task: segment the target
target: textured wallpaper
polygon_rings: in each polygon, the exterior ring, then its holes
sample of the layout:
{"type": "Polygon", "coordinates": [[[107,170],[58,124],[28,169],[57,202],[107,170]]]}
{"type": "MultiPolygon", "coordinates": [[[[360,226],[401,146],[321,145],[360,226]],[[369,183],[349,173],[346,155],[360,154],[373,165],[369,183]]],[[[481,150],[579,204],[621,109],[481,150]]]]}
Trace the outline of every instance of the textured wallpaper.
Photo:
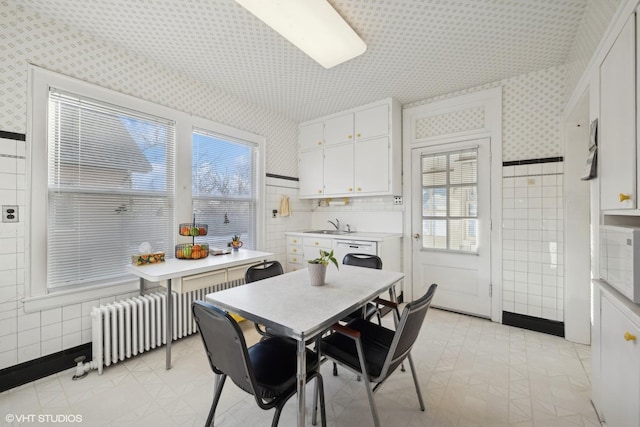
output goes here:
{"type": "Polygon", "coordinates": [[[87,35],[0,0],[0,130],[26,134],[27,95],[27,64],[31,63],[57,72],[224,124],[265,136],[267,140],[266,170],[270,173],[292,176],[297,176],[297,124],[287,119],[260,108],[251,103],[197,82],[171,70],[162,67],[143,57],[131,55],[106,42],[87,35]]]}
{"type": "Polygon", "coordinates": [[[568,100],[585,70],[599,43],[615,11],[620,4],[622,0],[589,0],[580,26],[567,60],[567,83],[565,89],[565,100],[568,100]]]}
{"type": "MultiPolygon", "coordinates": [[[[565,66],[561,66],[538,71],[508,79],[403,106],[407,108],[461,95],[475,92],[497,86],[502,86],[503,94],[503,161],[521,160],[562,156],[563,151],[559,123],[559,119],[564,107],[565,66]]],[[[447,133],[446,129],[438,129],[438,133],[447,133]]],[[[446,122],[456,126],[457,120],[446,122]]]]}

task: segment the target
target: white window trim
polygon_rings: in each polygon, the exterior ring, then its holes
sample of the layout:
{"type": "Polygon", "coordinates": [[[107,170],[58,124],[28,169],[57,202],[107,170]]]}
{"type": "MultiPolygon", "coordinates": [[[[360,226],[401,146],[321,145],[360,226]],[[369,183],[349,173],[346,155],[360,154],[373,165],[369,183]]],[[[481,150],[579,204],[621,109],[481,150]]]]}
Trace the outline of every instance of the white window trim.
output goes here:
{"type": "Polygon", "coordinates": [[[139,289],[138,280],[111,286],[106,284],[74,291],[47,292],[46,281],[46,252],[47,170],[39,165],[47,165],[47,120],[40,118],[46,118],[49,88],[52,87],[174,121],[176,125],[175,169],[176,189],[174,212],[176,237],[178,233],[177,224],[192,221],[191,172],[191,141],[193,129],[198,128],[252,142],[257,144],[256,175],[257,200],[256,237],[258,248],[262,247],[264,240],[265,147],[266,142],[263,136],[217,123],[203,118],[195,117],[183,112],[34,66],[28,65],[27,154],[28,161],[26,171],[27,192],[25,217],[25,286],[24,311],[31,312],[133,292],[139,289]]]}

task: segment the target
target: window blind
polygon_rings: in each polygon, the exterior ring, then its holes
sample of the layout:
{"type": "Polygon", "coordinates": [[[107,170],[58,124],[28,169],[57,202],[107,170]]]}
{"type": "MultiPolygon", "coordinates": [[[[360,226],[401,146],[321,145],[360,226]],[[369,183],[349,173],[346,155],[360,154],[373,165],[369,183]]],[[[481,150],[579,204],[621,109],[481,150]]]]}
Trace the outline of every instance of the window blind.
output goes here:
{"type": "Polygon", "coordinates": [[[458,151],[425,155],[421,157],[422,171],[422,199],[423,248],[430,249],[442,249],[460,251],[477,252],[478,245],[477,236],[477,198],[478,182],[477,163],[478,155],[477,148],[458,151]]]}
{"type": "Polygon", "coordinates": [[[233,235],[239,235],[245,248],[256,249],[256,217],[257,213],[256,164],[257,144],[197,129],[192,134],[192,191],[193,207],[196,222],[208,224],[208,235],[203,239],[213,247],[225,248],[233,235]]]}
{"type": "Polygon", "coordinates": [[[127,275],[126,266],[142,242],[149,242],[153,250],[172,253],[174,232],[173,225],[175,124],[171,121],[60,91],[52,88],[49,93],[48,126],[48,201],[47,224],[47,289],[55,289],[124,280],[127,275]]]}

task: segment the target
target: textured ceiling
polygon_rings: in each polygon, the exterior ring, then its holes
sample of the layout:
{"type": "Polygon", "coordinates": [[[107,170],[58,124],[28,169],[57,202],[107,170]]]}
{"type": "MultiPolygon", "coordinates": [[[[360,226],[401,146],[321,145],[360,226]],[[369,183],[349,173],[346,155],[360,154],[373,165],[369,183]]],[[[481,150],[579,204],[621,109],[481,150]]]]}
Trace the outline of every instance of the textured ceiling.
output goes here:
{"type": "Polygon", "coordinates": [[[17,4],[116,45],[129,52],[156,62],[299,122],[387,97],[393,97],[405,104],[565,63],[585,10],[587,0],[328,0],[366,42],[367,50],[363,55],[329,70],[323,68],[232,0],[12,0],[17,4]]]}

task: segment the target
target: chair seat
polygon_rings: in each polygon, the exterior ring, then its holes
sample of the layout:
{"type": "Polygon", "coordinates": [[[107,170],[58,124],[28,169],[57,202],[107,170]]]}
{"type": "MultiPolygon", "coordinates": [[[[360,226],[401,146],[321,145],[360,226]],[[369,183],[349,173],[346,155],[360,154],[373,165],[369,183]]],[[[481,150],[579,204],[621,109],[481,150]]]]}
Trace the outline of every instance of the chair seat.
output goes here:
{"type": "MultiPolygon", "coordinates": [[[[395,334],[394,331],[373,323],[365,319],[359,318],[347,324],[349,328],[359,331],[361,334],[361,341],[369,375],[374,378],[379,376],[381,372],[395,334]]],[[[321,353],[338,360],[356,370],[361,371],[356,345],[354,340],[344,335],[338,333],[334,333],[324,338],[321,342],[321,353]]]]}
{"type": "MultiPolygon", "coordinates": [[[[248,353],[253,369],[260,395],[265,398],[273,398],[290,392],[296,385],[297,353],[297,342],[281,336],[274,336],[259,342],[248,349],[248,353]]],[[[318,368],[317,353],[307,349],[306,356],[306,371],[308,376],[318,368]]]]}
{"type": "Polygon", "coordinates": [[[369,319],[375,315],[378,310],[376,305],[372,303],[368,303],[366,304],[363,317],[363,310],[359,309],[353,312],[341,319],[342,322],[350,322],[356,319],[362,318],[369,319]]]}

